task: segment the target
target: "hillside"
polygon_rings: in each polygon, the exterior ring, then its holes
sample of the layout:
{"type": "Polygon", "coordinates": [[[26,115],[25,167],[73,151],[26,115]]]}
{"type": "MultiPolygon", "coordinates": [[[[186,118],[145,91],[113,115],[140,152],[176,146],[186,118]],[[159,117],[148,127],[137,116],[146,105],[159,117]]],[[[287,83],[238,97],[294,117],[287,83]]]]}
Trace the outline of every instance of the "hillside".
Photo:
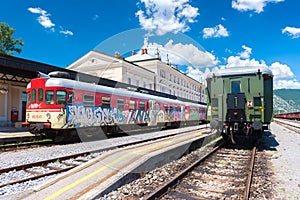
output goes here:
{"type": "Polygon", "coordinates": [[[300,110],[300,89],[281,89],[279,90],[274,90],[273,102],[274,114],[281,113],[295,112],[299,112],[300,110]]]}

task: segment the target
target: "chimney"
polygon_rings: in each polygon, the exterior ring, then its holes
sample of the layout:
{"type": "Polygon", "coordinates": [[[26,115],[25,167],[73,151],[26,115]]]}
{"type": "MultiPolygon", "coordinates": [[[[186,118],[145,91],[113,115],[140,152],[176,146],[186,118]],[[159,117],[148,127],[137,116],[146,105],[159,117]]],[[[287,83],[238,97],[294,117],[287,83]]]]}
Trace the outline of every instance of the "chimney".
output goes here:
{"type": "Polygon", "coordinates": [[[135,51],[133,49],[132,52],[132,56],[135,55],[135,51]]]}
{"type": "Polygon", "coordinates": [[[169,65],[170,65],[168,55],[167,53],[166,64],[169,65]]]}
{"type": "Polygon", "coordinates": [[[142,53],[142,55],[145,54],[145,49],[142,49],[141,55],[142,53]]]}
{"type": "Polygon", "coordinates": [[[119,52],[117,50],[114,55],[116,58],[120,58],[121,57],[119,52]]]}
{"type": "Polygon", "coordinates": [[[147,48],[144,49],[145,53],[146,55],[147,53],[147,48]]]}

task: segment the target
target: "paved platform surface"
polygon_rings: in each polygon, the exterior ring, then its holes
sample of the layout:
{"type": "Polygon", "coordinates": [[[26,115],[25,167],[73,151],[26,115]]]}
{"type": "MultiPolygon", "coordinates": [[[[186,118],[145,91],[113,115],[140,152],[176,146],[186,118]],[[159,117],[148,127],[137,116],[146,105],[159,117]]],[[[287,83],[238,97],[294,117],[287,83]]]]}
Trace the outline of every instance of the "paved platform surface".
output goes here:
{"type": "Polygon", "coordinates": [[[201,130],[196,130],[195,132],[177,136],[155,142],[134,146],[127,147],[124,149],[118,149],[107,152],[85,164],[81,165],[49,182],[44,185],[37,188],[28,196],[23,196],[22,199],[45,199],[49,200],[74,199],[92,199],[109,187],[113,187],[116,182],[122,182],[128,179],[130,175],[145,173],[146,171],[151,170],[163,164],[169,162],[177,156],[181,156],[191,144],[191,142],[204,137],[208,134],[201,130]]]}
{"type": "Polygon", "coordinates": [[[28,128],[24,127],[18,128],[10,126],[6,126],[8,127],[0,127],[0,138],[15,137],[30,136],[34,135],[29,132],[28,128]]]}

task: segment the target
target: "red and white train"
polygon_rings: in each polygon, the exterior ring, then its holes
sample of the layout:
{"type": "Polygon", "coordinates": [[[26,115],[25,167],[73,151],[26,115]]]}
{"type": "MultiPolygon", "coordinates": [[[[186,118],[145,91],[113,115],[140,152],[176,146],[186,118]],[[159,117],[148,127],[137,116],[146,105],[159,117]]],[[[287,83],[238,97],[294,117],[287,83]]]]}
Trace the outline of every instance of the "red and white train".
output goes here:
{"type": "Polygon", "coordinates": [[[121,130],[129,130],[134,129],[138,126],[151,126],[156,127],[169,126],[178,127],[181,125],[198,124],[206,118],[205,111],[207,106],[191,102],[185,102],[177,99],[173,99],[134,91],[123,88],[115,88],[78,81],[63,77],[57,77],[57,75],[66,75],[63,73],[50,73],[48,76],[32,79],[28,85],[26,90],[27,94],[26,121],[22,124],[29,127],[32,133],[44,135],[49,138],[54,138],[63,136],[67,136],[71,133],[76,133],[76,129],[83,127],[101,127],[105,133],[117,133],[121,130]]]}

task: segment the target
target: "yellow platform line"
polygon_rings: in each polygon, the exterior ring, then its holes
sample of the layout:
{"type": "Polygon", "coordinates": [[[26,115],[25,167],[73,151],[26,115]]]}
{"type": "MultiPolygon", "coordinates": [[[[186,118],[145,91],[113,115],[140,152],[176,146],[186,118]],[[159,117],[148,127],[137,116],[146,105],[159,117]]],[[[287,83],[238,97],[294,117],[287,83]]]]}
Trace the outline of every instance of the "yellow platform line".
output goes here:
{"type": "Polygon", "coordinates": [[[173,142],[175,141],[171,140],[169,141],[163,142],[149,147],[138,150],[133,151],[126,154],[116,159],[110,163],[87,175],[69,185],[59,190],[45,199],[46,200],[51,200],[65,192],[80,184],[90,178],[94,176],[117,163],[123,160],[129,156],[135,154],[152,149],[156,148],[160,146],[168,144],[173,142]]]}

